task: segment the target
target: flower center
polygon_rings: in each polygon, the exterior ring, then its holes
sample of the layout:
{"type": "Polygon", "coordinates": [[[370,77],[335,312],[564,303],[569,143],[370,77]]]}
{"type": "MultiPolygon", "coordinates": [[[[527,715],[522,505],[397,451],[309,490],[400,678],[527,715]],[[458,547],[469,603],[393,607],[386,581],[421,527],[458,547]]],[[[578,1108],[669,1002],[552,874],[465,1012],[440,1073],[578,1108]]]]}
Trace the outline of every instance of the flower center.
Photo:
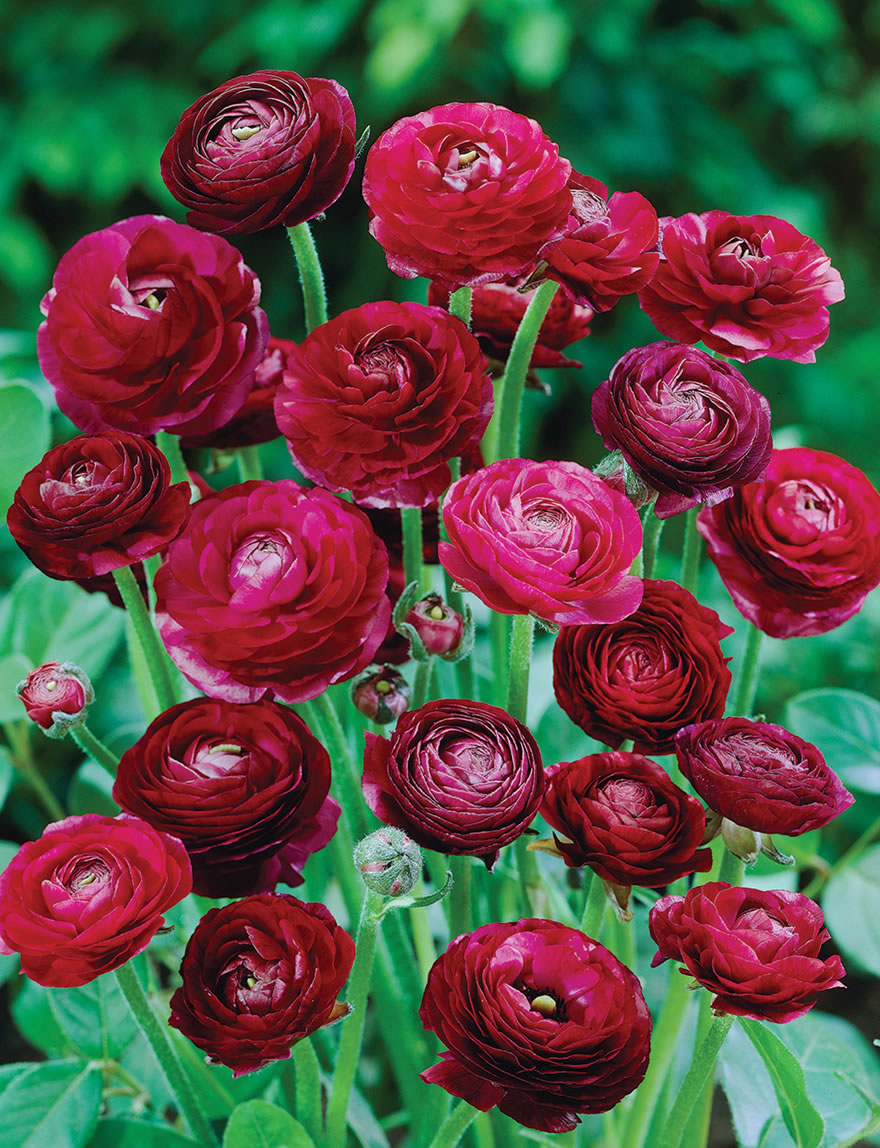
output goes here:
{"type": "Polygon", "coordinates": [[[107,864],[102,858],[88,855],[77,859],[63,883],[72,895],[76,894],[94,884],[106,880],[109,874],[109,868],[107,864]]]}
{"type": "Polygon", "coordinates": [[[612,808],[621,813],[628,814],[635,818],[642,814],[654,804],[652,792],[647,785],[636,780],[625,778],[613,778],[600,787],[602,804],[612,808]]]}
{"type": "Polygon", "coordinates": [[[545,1018],[550,1018],[561,1023],[567,1019],[567,1013],[564,1000],[549,988],[536,988],[523,984],[517,984],[516,988],[527,1000],[532,1011],[538,1013],[545,1018]]]}
{"type": "Polygon", "coordinates": [[[584,224],[596,222],[603,220],[608,217],[608,205],[600,196],[591,191],[580,189],[572,189],[571,193],[573,202],[573,207],[572,211],[579,223],[584,224]]]}
{"type": "Polygon", "coordinates": [[[238,141],[247,141],[261,131],[262,125],[258,122],[249,121],[239,123],[235,126],[231,128],[231,135],[238,141]]]}
{"type": "Polygon", "coordinates": [[[372,345],[362,344],[354,351],[354,364],[365,374],[377,379],[386,390],[392,391],[398,390],[411,379],[412,365],[408,356],[398,344],[390,341],[383,341],[372,345]]]}

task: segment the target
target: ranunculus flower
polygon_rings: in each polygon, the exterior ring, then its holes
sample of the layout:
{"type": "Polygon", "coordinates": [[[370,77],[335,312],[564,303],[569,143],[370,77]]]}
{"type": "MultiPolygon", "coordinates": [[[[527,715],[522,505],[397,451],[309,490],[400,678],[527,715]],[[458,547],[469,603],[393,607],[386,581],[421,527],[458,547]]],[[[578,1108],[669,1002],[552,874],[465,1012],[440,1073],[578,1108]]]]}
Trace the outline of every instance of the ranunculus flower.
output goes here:
{"type": "Polygon", "coordinates": [[[293,886],[302,883],[301,869],[310,855],[326,845],[335,832],[340,807],[328,796],[331,776],[329,755],[298,716],[288,709],[266,699],[247,705],[202,698],[174,705],[154,720],[140,739],[122,755],[113,791],[114,800],[125,810],[183,841],[193,867],[193,891],[207,897],[231,897],[272,890],[279,880],[293,886]]]}
{"type": "Polygon", "coordinates": [[[347,91],[334,79],[304,78],[294,72],[266,70],[233,78],[198,99],[183,114],[161,157],[161,175],[172,196],[189,209],[186,222],[199,229],[220,234],[251,233],[282,224],[290,227],[318,216],[338,199],[354,171],[356,137],[354,108],[347,91]]]}
{"type": "Polygon", "coordinates": [[[403,829],[421,846],[449,854],[478,856],[491,869],[501,848],[520,836],[538,812],[544,786],[540,751],[528,728],[501,709],[478,701],[445,699],[430,702],[401,716],[389,740],[366,732],[362,787],[367,804],[384,823],[403,829]]]}
{"type": "Polygon", "coordinates": [[[604,312],[612,308],[622,296],[637,292],[650,282],[659,263],[657,214],[649,201],[636,192],[608,194],[608,188],[598,180],[572,171],[569,182],[572,199],[566,230],[562,237],[551,240],[538,254],[548,265],[543,274],[561,284],[575,302],[588,305],[598,312],[604,312]]]}
{"type": "Polygon", "coordinates": [[[672,581],[644,580],[644,596],[636,613],[612,625],[564,626],[558,634],[553,654],[555,695],[560,706],[586,733],[613,747],[632,737],[636,753],[671,753],[676,732],[684,725],[722,716],[732,677],[719,643],[734,630],[720,621],[716,612],[700,604],[691,593],[672,581]]]}
{"type": "Polygon", "coordinates": [[[462,322],[442,310],[411,302],[376,302],[347,311],[316,328],[292,353],[274,404],[278,426],[287,439],[294,462],[306,477],[333,491],[351,491],[356,503],[377,507],[423,507],[435,502],[450,482],[449,460],[477,447],[493,411],[493,392],[478,342],[462,322]]]}
{"type": "Polygon", "coordinates": [[[76,987],[122,965],[145,948],[163,923],[163,914],[192,891],[189,857],[180,841],[126,814],[114,818],[87,813],[48,825],[39,840],[24,844],[0,875],[0,953],[19,952],[23,972],[39,984],[49,987],[76,987]]]}
{"type": "Polygon", "coordinates": [[[707,542],[708,552],[739,611],[762,631],[776,638],[800,637],[826,632],[842,624],[860,609],[867,595],[880,581],[880,496],[862,472],[833,454],[802,447],[774,451],[763,480],[740,487],[731,499],[698,515],[698,530],[707,542]]]}
{"type": "Polygon", "coordinates": [[[572,462],[538,462],[518,458],[500,460],[453,484],[443,502],[443,522],[450,540],[438,546],[441,564],[454,580],[501,614],[529,614],[562,625],[615,622],[636,610],[642,595],[642,580],[629,575],[631,563],[642,545],[640,517],[628,499],[582,466],[572,462]]]}
{"type": "Polygon", "coordinates": [[[818,953],[829,938],[820,906],[804,895],[780,890],[764,891],[712,882],[691,889],[685,896],[665,896],[656,903],[649,914],[649,930],[658,948],[652,966],[671,958],[685,965],[681,970],[715,995],[710,1005],[717,1012],[782,1023],[795,1019],[812,1009],[820,992],[841,986],[845,971],[838,955],[822,959],[818,953]]]}
{"type": "MultiPolygon", "coordinates": [[[[491,283],[473,289],[471,327],[490,363],[506,364],[516,332],[530,302],[534,290],[521,292],[514,283],[491,283]]],[[[581,367],[581,363],[566,357],[561,353],[564,348],[588,335],[594,309],[576,304],[562,292],[556,292],[540,328],[530,361],[530,368],[581,367]]],[[[448,285],[432,281],[428,289],[428,304],[447,307],[450,294],[448,285]]]]}
{"type": "Polygon", "coordinates": [[[661,333],[688,345],[701,341],[712,350],[745,362],[767,355],[805,363],[815,361],[815,350],[826,342],[829,331],[828,305],[844,299],[843,282],[822,248],[783,219],[764,215],[738,217],[716,210],[661,220],[661,260],[652,280],[639,293],[639,304],[661,333]]]}
{"type": "Polygon", "coordinates": [[[362,190],[371,214],[370,233],[382,245],[390,270],[403,277],[428,276],[454,286],[477,285],[513,278],[530,268],[543,244],[563,234],[572,199],[567,184],[571,167],[535,121],[506,108],[487,103],[451,103],[399,120],[380,136],[367,155],[362,190]]]}
{"type": "Polygon", "coordinates": [[[460,647],[464,633],[465,625],[463,616],[448,606],[438,594],[431,593],[417,602],[406,616],[405,622],[413,627],[429,655],[443,656],[455,652],[460,647]]]}
{"type": "Polygon", "coordinates": [[[18,683],[16,690],[19,699],[25,707],[28,718],[42,727],[49,737],[63,737],[71,727],[82,724],[85,720],[87,707],[94,701],[94,691],[88,676],[75,664],[52,661],[31,670],[24,681],[18,683]]]}
{"type": "Polygon", "coordinates": [[[624,886],[660,887],[690,873],[708,871],[711,867],[711,850],[700,848],[705,834],[705,815],[701,803],[674,784],[661,766],[640,754],[619,751],[589,755],[576,761],[556,764],[545,769],[546,787],[540,814],[554,830],[555,845],[569,867],[588,866],[605,881],[624,886]]]}
{"type": "Polygon", "coordinates": [[[819,749],[780,726],[739,717],[729,717],[687,726],[675,736],[675,749],[681,771],[709,807],[740,826],[762,833],[794,836],[825,826],[855,800],[829,767],[819,749]]]}
{"type": "Polygon", "coordinates": [[[351,700],[357,710],[375,723],[383,725],[393,722],[409,708],[412,695],[411,687],[399,672],[390,665],[385,665],[378,667],[370,667],[351,683],[351,700]]]}
{"type": "Polygon", "coordinates": [[[667,518],[702,503],[711,506],[731,496],[735,487],[760,477],[772,453],[769,405],[765,397],[751,387],[736,368],[697,349],[659,341],[627,352],[613,367],[609,379],[600,384],[592,398],[593,422],[607,449],[619,449],[634,472],[658,493],[655,509],[658,518],[667,518]]]}
{"type": "Polygon", "coordinates": [[[37,347],[41,369],[53,387],[59,408],[82,430],[92,432],[114,427],[148,436],[158,431],[203,434],[225,424],[244,404],[269,335],[267,318],[258,305],[261,285],[235,248],[226,241],[157,215],[131,217],[82,238],[61,260],[41,307],[47,319],[38,330],[37,347]]]}
{"type": "Polygon", "coordinates": [[[183,983],[172,996],[170,1023],[213,1060],[228,1066],[236,1077],[288,1056],[293,1044],[348,1012],[348,1006],[337,1002],[354,960],[355,944],[323,904],[305,903],[290,895],[258,894],[206,913],[187,944],[180,970],[183,983]]]}
{"type": "Polygon", "coordinates": [[[6,518],[11,534],[34,565],[50,577],[62,580],[99,577],[158,553],[183,529],[189,515],[190,491],[188,483],[171,484],[171,469],[161,452],[146,439],[115,430],[92,435],[79,436],[49,451],[37,465],[24,476],[6,518]]]}
{"type": "Polygon", "coordinates": [[[572,1129],[580,1122],[577,1114],[606,1112],[640,1084],[648,1066],[651,1020],[637,977],[600,944],[579,931],[549,920],[528,919],[513,923],[492,923],[456,938],[431,968],[420,1010],[421,1021],[450,1050],[441,1054],[441,1061],[420,1074],[423,1080],[439,1085],[484,1112],[494,1107],[526,1127],[559,1134],[572,1129]]]}
{"type": "Polygon", "coordinates": [[[307,490],[291,480],[249,482],[230,487],[194,505],[187,530],[173,543],[155,578],[159,631],[171,657],[191,681],[210,696],[238,702],[255,701],[269,693],[290,704],[314,698],[332,683],[353,677],[370,663],[388,628],[391,608],[384,591],[388,576],[388,556],[363,512],[321,489],[307,490]]]}

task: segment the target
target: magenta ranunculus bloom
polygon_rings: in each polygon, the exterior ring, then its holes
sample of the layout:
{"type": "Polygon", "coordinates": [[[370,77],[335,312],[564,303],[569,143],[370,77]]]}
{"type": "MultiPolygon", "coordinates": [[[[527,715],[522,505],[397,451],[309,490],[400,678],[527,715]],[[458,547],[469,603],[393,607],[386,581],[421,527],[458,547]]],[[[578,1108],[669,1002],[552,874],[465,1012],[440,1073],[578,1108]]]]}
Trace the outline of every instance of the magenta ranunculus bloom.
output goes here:
{"type": "Polygon", "coordinates": [[[670,958],[684,964],[679,972],[693,978],[713,994],[713,1011],[783,1024],[813,1009],[819,993],[840,986],[845,971],[838,955],[822,959],[819,952],[829,937],[819,905],[802,894],[779,890],[765,891],[728,885],[724,882],[711,882],[691,889],[685,896],[663,896],[649,914],[649,930],[659,949],[652,962],[653,967],[670,958]]]}
{"type": "Polygon", "coordinates": [[[500,708],[468,699],[432,701],[401,716],[389,740],[367,732],[362,783],[366,803],[383,823],[401,828],[423,847],[450,854],[478,856],[491,870],[501,848],[519,837],[537,814],[544,788],[540,751],[528,728],[500,708]]]}
{"type": "Polygon", "coordinates": [[[592,398],[593,424],[608,449],[619,449],[634,472],[658,494],[655,510],[658,518],[667,518],[702,503],[711,506],[731,496],[735,487],[760,477],[772,453],[770,407],[764,396],[750,386],[736,368],[697,349],[673,343],[659,342],[630,350],[613,366],[609,379],[600,384],[592,398]]]}
{"type": "Polygon", "coordinates": [[[573,202],[563,236],[552,240],[540,250],[539,258],[547,263],[546,276],[562,284],[567,294],[578,303],[588,305],[598,312],[608,311],[625,295],[637,292],[650,282],[659,263],[657,213],[647,199],[637,192],[608,194],[608,188],[598,180],[572,171],[569,184],[573,202]]]}
{"type": "Polygon", "coordinates": [[[708,552],[739,611],[758,628],[775,638],[801,637],[826,632],[842,624],[860,609],[866,596],[880,581],[880,496],[863,473],[834,454],[802,447],[774,451],[763,480],[740,487],[731,499],[698,515],[698,530],[707,541],[708,552]]]}
{"type": "Polygon", "coordinates": [[[494,1107],[526,1127],[553,1133],[567,1132],[580,1123],[578,1113],[605,1113],[639,1085],[647,1069],[650,1047],[651,1019],[637,977],[602,945],[579,931],[550,920],[527,919],[512,923],[490,923],[455,939],[430,970],[419,1014],[425,1028],[434,1032],[449,1051],[441,1053],[441,1061],[419,1074],[425,1082],[437,1084],[483,1112],[494,1107]]]}
{"type": "Polygon", "coordinates": [[[210,696],[238,702],[256,701],[268,694],[291,704],[316,697],[332,683],[352,678],[371,662],[390,625],[391,605],[384,592],[388,577],[388,555],[363,512],[321,489],[307,490],[291,480],[248,482],[228,488],[194,505],[188,528],[171,546],[155,578],[160,634],[171,657],[191,681],[210,696]]]}
{"type": "Polygon", "coordinates": [[[163,923],[163,914],[187,895],[192,889],[190,862],[181,841],[125,814],[114,818],[85,813],[48,825],[39,839],[23,845],[0,875],[0,953],[19,952],[23,972],[37,983],[49,987],[77,987],[121,966],[144,949],[163,923]]]}
{"type": "Polygon", "coordinates": [[[225,424],[244,404],[269,336],[267,317],[258,306],[261,285],[233,245],[160,216],[145,215],[126,219],[81,239],[61,260],[41,307],[47,319],[38,330],[37,347],[41,369],[54,389],[58,406],[82,431],[99,431],[112,427],[147,435],[160,431],[201,434],[225,424]]]}
{"type": "Polygon", "coordinates": [[[337,1001],[351,970],[355,954],[355,943],[323,904],[303,902],[290,895],[259,894],[207,911],[189,941],[179,970],[183,982],[172,997],[169,1024],[181,1032],[213,1062],[227,1065],[236,1077],[256,1070],[273,1061],[288,1058],[293,1044],[351,1011],[349,1006],[337,1001]]]}
{"type": "Polygon", "coordinates": [[[642,597],[642,580],[628,574],[643,541],[639,516],[629,500],[582,466],[572,462],[538,462],[517,458],[500,460],[454,483],[443,499],[443,523],[450,539],[437,547],[441,564],[454,580],[501,614],[532,614],[547,621],[563,625],[616,622],[635,611],[642,597]]]}
{"type": "Polygon", "coordinates": [[[383,247],[390,270],[404,277],[426,276],[456,287],[501,281],[524,273],[533,263],[541,246],[563,234],[572,199],[567,184],[571,167],[533,119],[490,103],[451,103],[399,120],[380,136],[367,155],[362,190],[371,214],[370,233],[383,247]]]}
{"type": "Polygon", "coordinates": [[[252,233],[281,224],[292,226],[318,216],[337,200],[354,172],[356,139],[355,114],[349,94],[336,80],[303,77],[294,72],[265,70],[231,79],[200,98],[184,112],[161,157],[161,176],[174,197],[188,209],[187,222],[194,227],[219,234],[252,233]]]}
{"type": "Polygon", "coordinates": [[[709,807],[740,826],[762,833],[795,836],[825,826],[853,803],[854,799],[827,764],[819,749],[780,726],[739,717],[728,717],[685,727],[676,734],[675,747],[680,770],[709,807]]]}
{"type": "Polygon", "coordinates": [[[11,535],[35,566],[50,577],[65,580],[97,578],[161,552],[183,528],[189,515],[190,491],[188,483],[171,483],[170,467],[162,453],[146,438],[117,431],[79,436],[50,450],[23,479],[6,517],[11,535]]]}
{"type": "Polygon", "coordinates": [[[193,866],[193,892],[208,897],[232,897],[273,890],[279,880],[291,886],[302,884],[301,870],[310,855],[326,845],[335,832],[340,810],[336,802],[328,797],[331,773],[329,755],[300,718],[287,708],[266,699],[246,705],[202,698],[174,705],[154,720],[140,739],[122,755],[113,791],[114,798],[123,809],[182,840],[193,866]]]}
{"type": "Polygon", "coordinates": [[[373,507],[423,507],[435,502],[451,481],[448,460],[476,449],[491,416],[494,396],[478,342],[462,322],[441,309],[412,302],[375,302],[345,312],[316,328],[291,354],[275,402],[277,423],[286,438],[295,464],[307,478],[333,491],[351,491],[356,503],[373,507]]]}
{"type": "Polygon", "coordinates": [[[711,349],[744,362],[766,355],[806,363],[815,361],[815,350],[825,344],[829,331],[828,306],[844,298],[843,281],[822,248],[783,219],[764,215],[738,217],[717,210],[661,220],[662,258],[652,280],[639,293],[640,305],[661,333],[689,345],[701,341],[711,349]]]}
{"type": "Polygon", "coordinates": [[[51,661],[31,670],[24,681],[18,683],[16,690],[18,698],[24,706],[29,719],[40,726],[51,737],[63,737],[72,726],[79,725],[85,721],[87,708],[94,700],[94,690],[88,677],[76,664],[51,661]]]}
{"type": "Polygon", "coordinates": [[[719,641],[734,631],[722,622],[715,611],[701,605],[691,593],[672,581],[644,580],[644,596],[637,612],[611,625],[563,626],[557,637],[553,654],[555,696],[560,706],[587,734],[613,747],[632,737],[635,752],[664,754],[673,751],[675,733],[684,725],[722,716],[732,677],[719,641]]]}
{"type": "Polygon", "coordinates": [[[660,765],[639,754],[618,751],[596,754],[545,768],[546,785],[541,814],[554,831],[555,845],[569,867],[588,866],[605,881],[624,886],[660,887],[691,873],[708,871],[711,866],[711,850],[701,848],[705,832],[705,816],[702,804],[675,785],[660,765]]]}

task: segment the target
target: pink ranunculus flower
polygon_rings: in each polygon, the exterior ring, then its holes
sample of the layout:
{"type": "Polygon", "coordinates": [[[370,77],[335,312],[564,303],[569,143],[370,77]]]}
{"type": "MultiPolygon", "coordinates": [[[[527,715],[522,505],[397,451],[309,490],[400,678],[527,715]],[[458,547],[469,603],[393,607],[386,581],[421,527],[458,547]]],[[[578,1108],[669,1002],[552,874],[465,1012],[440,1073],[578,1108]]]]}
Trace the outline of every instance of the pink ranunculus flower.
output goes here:
{"type": "Polygon", "coordinates": [[[380,136],[367,155],[362,190],[371,214],[370,233],[383,247],[390,270],[404,277],[427,276],[457,287],[507,280],[529,269],[542,245],[563,234],[572,199],[567,184],[571,167],[533,119],[489,103],[449,103],[400,120],[380,136]]]}
{"type": "Polygon", "coordinates": [[[643,540],[638,514],[628,499],[585,468],[573,462],[539,462],[519,458],[500,460],[454,483],[443,504],[443,522],[450,540],[437,547],[442,566],[458,583],[500,614],[532,614],[552,623],[568,625],[617,622],[636,610],[642,597],[642,580],[628,573],[643,540]]]}
{"type": "Polygon", "coordinates": [[[822,248],[783,219],[764,215],[738,217],[716,210],[661,220],[662,259],[650,283],[639,292],[640,305],[661,333],[689,345],[701,341],[712,350],[742,361],[768,356],[807,363],[815,361],[815,350],[826,342],[829,331],[828,306],[845,298],[842,280],[822,248]]]}

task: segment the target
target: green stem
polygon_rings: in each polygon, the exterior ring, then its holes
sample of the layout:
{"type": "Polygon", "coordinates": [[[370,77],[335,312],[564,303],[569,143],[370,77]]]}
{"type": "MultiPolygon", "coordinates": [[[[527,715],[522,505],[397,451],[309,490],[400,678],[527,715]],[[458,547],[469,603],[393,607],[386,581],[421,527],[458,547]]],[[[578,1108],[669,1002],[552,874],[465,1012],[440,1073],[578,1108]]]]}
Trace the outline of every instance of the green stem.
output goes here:
{"type": "Polygon", "coordinates": [[[742,883],[745,867],[743,861],[725,848],[721,856],[717,880],[725,882],[731,885],[738,885],[742,883]]]}
{"type": "Polygon", "coordinates": [[[143,715],[148,721],[159,712],[160,708],[153,683],[142,647],[138,641],[130,615],[127,615],[125,630],[127,651],[136,689],[140,702],[143,715]]]}
{"type": "Polygon", "coordinates": [[[257,444],[238,448],[237,459],[241,481],[262,480],[263,476],[262,465],[257,444]]]}
{"type": "Polygon", "coordinates": [[[681,585],[695,596],[697,592],[701,547],[701,538],[697,531],[697,508],[692,508],[686,512],[685,521],[681,576],[681,585]]]}
{"type": "Polygon", "coordinates": [[[209,1148],[217,1145],[217,1140],[202,1110],[190,1080],[184,1069],[174,1048],[166,1026],[160,1024],[130,962],[115,970],[115,978],[140,1028],[150,1045],[174,1095],[178,1107],[199,1144],[209,1148]]]}
{"type": "Polygon", "coordinates": [[[349,744],[332,701],[326,692],[300,706],[307,723],[328,751],[331,759],[332,775],[341,805],[350,825],[352,835],[357,841],[371,830],[367,808],[361,791],[360,776],[349,748],[349,744]]]}
{"type": "Polygon", "coordinates": [[[508,694],[510,638],[512,617],[492,611],[490,615],[489,624],[491,649],[493,698],[494,704],[502,708],[505,706],[508,694]]]}
{"type": "Polygon", "coordinates": [[[418,508],[401,508],[401,514],[404,574],[405,586],[417,581],[420,590],[424,588],[423,550],[422,529],[422,511],[418,508]]]}
{"type": "Polygon", "coordinates": [[[450,938],[454,938],[465,933],[470,933],[473,929],[471,877],[472,865],[470,856],[449,856],[449,865],[453,875],[454,884],[448,898],[450,938]]]}
{"type": "Polygon", "coordinates": [[[449,313],[459,319],[470,328],[471,320],[472,288],[468,287],[461,287],[450,294],[448,306],[449,313]]]}
{"type": "Polygon", "coordinates": [[[131,569],[126,566],[113,571],[113,576],[145,658],[159,705],[163,712],[178,702],[171,670],[172,665],[155,629],[131,569]]]}
{"type": "Polygon", "coordinates": [[[24,720],[2,723],[12,752],[13,763],[26,782],[52,823],[62,820],[68,815],[38,769],[32,754],[30,744],[30,723],[24,720]]]}
{"type": "Polygon", "coordinates": [[[510,649],[507,706],[508,713],[523,724],[526,720],[530,671],[535,621],[531,615],[516,615],[513,619],[513,625],[510,649]]]}
{"type": "Polygon", "coordinates": [[[306,333],[308,333],[327,321],[327,301],[323,274],[315,243],[308,222],[286,228],[293,250],[299,272],[303,295],[306,333]]]}
{"type": "Polygon", "coordinates": [[[747,717],[751,714],[758,682],[763,635],[762,631],[750,623],[746,623],[748,628],[745,648],[743,652],[737,686],[733,706],[734,715],[747,717]]]}
{"type": "Polygon", "coordinates": [[[305,1127],[315,1142],[319,1142],[322,1134],[322,1104],[320,1066],[313,1046],[309,1038],[304,1038],[294,1045],[292,1051],[295,1073],[295,1097],[296,1117],[305,1127]]]}
{"type": "Polygon", "coordinates": [[[355,1078],[362,1040],[367,1000],[378,931],[378,923],[374,916],[381,910],[383,902],[381,895],[366,889],[356,939],[356,956],[350,979],[347,999],[353,1011],[343,1025],[326,1118],[326,1143],[343,1146],[345,1140],[346,1118],[350,1094],[355,1078]]]}
{"type": "Polygon", "coordinates": [[[411,707],[412,711],[419,708],[427,701],[431,681],[431,677],[434,666],[434,658],[430,657],[426,660],[417,662],[413,685],[411,707]]]}
{"type": "Polygon", "coordinates": [[[465,1101],[461,1101],[451,1112],[431,1142],[429,1148],[453,1148],[458,1145],[464,1133],[474,1120],[480,1115],[479,1110],[469,1105],[465,1101]]]}
{"type": "Polygon", "coordinates": [[[554,281],[546,280],[534,293],[515,335],[504,372],[496,387],[495,402],[496,412],[484,439],[484,453],[488,463],[503,458],[511,458],[519,456],[520,428],[520,411],[525,382],[531,358],[540,330],[558,286],[554,281]]]}
{"type": "MultiPolygon", "coordinates": [[[[408,909],[408,916],[411,929],[419,976],[423,985],[427,980],[428,974],[436,959],[436,953],[428,915],[424,907],[416,907],[408,909]]],[[[425,895],[424,883],[418,882],[413,891],[413,895],[417,897],[425,895]]],[[[417,1010],[420,996],[420,992],[415,998],[414,1004],[417,1010]]]]}
{"type": "Polygon", "coordinates": [[[165,431],[159,431],[156,435],[156,444],[167,460],[171,470],[171,479],[173,483],[186,482],[191,487],[191,494],[193,493],[186,464],[183,455],[179,436],[165,431]]]}
{"type": "Polygon", "coordinates": [[[119,758],[114,754],[90,731],[86,725],[71,727],[70,734],[74,741],[83,751],[87,755],[102,765],[115,776],[118,768],[119,758]]]}
{"type": "Polygon", "coordinates": [[[803,894],[814,899],[828,882],[839,872],[853,863],[858,859],[880,834],[880,817],[861,834],[845,853],[840,856],[824,873],[817,873],[803,890],[803,894]]]}
{"type": "Polygon", "coordinates": [[[143,563],[148,590],[149,608],[151,615],[155,613],[156,599],[154,585],[156,574],[162,563],[162,559],[161,554],[155,554],[145,559],[143,563]]]}
{"type": "Polygon", "coordinates": [[[664,524],[664,520],[657,517],[652,504],[646,510],[643,525],[643,577],[653,579],[660,538],[664,524]]]}
{"type": "Polygon", "coordinates": [[[580,930],[594,940],[598,938],[607,903],[607,896],[601,879],[596,873],[592,873],[588,892],[583,913],[580,924],[580,930]]]}
{"type": "MultiPolygon", "coordinates": [[[[734,1016],[724,1015],[714,1020],[707,1035],[696,1051],[694,1058],[667,1119],[659,1143],[659,1148],[678,1148],[686,1131],[696,1103],[701,1096],[704,1088],[711,1079],[718,1054],[726,1036],[734,1020],[734,1016]]],[[[691,1139],[686,1142],[689,1148],[696,1143],[691,1139]]]]}

